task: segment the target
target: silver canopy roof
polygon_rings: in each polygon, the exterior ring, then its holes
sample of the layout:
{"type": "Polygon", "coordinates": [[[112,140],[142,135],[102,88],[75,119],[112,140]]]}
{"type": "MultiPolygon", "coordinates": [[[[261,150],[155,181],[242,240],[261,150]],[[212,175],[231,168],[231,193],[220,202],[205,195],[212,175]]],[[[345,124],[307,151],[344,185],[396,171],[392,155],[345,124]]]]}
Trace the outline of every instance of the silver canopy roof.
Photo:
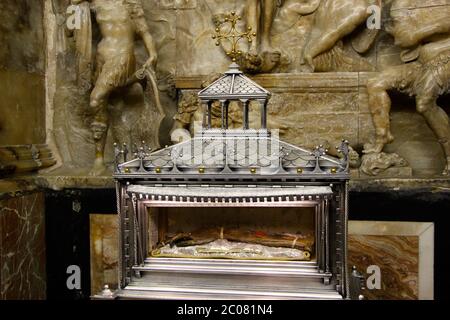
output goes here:
{"type": "Polygon", "coordinates": [[[257,179],[274,178],[278,176],[293,176],[303,178],[325,177],[344,179],[348,178],[348,144],[345,140],[339,148],[343,158],[338,158],[326,155],[326,151],[322,146],[310,151],[281,141],[264,131],[240,130],[236,133],[226,129],[227,134],[208,130],[202,135],[151,153],[142,146],[135,154],[135,158],[128,161],[121,152],[115,152],[118,159],[116,166],[116,177],[168,177],[175,178],[193,176],[199,179],[215,177],[244,177],[249,176],[257,179]],[[247,131],[254,132],[252,135],[247,131]]]}
{"type": "Polygon", "coordinates": [[[201,100],[257,100],[261,99],[264,100],[269,98],[271,93],[244,75],[242,71],[239,70],[239,66],[235,63],[233,63],[228,71],[220,78],[207,87],[200,91],[198,95],[201,100]]]}

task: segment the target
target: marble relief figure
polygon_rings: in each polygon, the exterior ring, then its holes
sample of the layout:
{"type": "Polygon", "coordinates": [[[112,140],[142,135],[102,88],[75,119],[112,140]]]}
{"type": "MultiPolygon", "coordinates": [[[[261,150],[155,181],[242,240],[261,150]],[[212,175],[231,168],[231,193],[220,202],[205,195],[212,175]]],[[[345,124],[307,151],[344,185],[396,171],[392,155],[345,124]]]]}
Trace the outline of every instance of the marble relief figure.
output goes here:
{"type": "MultiPolygon", "coordinates": [[[[135,80],[136,62],[134,50],[136,33],[142,38],[148,53],[148,59],[141,70],[153,70],[157,59],[157,55],[153,39],[148,26],[144,17],[144,12],[140,0],[92,0],[88,1],[78,0],[72,0],[73,4],[87,7],[95,13],[96,21],[99,27],[101,35],[101,40],[98,45],[95,59],[94,86],[90,95],[90,106],[93,117],[91,124],[91,128],[95,144],[95,161],[91,174],[98,175],[105,171],[104,152],[107,133],[109,125],[108,98],[116,89],[132,85],[135,80]]],[[[91,38],[89,13],[84,16],[82,28],[76,32],[77,52],[83,57],[82,61],[89,61],[91,53],[90,49],[92,40],[91,38]]],[[[87,68],[90,63],[83,63],[87,68]]]]}
{"type": "Polygon", "coordinates": [[[376,132],[376,137],[374,142],[365,146],[364,152],[370,155],[381,153],[385,145],[390,143],[394,140],[390,126],[390,120],[391,100],[388,94],[388,90],[395,90],[415,97],[416,109],[424,118],[438,139],[446,157],[446,166],[443,173],[448,175],[450,167],[450,124],[448,114],[438,105],[437,100],[439,96],[449,92],[450,88],[450,8],[447,1],[441,0],[427,1],[426,7],[422,1],[408,0],[397,0],[392,4],[391,11],[392,22],[388,29],[395,39],[395,43],[403,49],[401,57],[404,64],[389,68],[368,81],[369,107],[371,111],[376,132]]]}
{"type": "Polygon", "coordinates": [[[252,26],[252,30],[258,35],[260,34],[260,42],[258,46],[258,41],[254,41],[250,46],[249,53],[255,55],[256,55],[260,52],[272,52],[276,51],[271,47],[270,33],[273,21],[274,15],[276,11],[277,4],[280,0],[247,0],[247,26],[252,26]],[[260,45],[260,49],[258,48],[260,45]]]}
{"type": "Polygon", "coordinates": [[[248,53],[242,57],[240,61],[244,68],[250,71],[257,72],[270,72],[280,62],[281,54],[279,50],[272,48],[271,39],[271,30],[275,14],[277,10],[277,6],[281,6],[283,0],[247,0],[246,15],[246,21],[247,27],[251,28],[257,37],[255,41],[251,42],[248,53]]]}
{"type": "MultiPolygon", "coordinates": [[[[236,57],[237,60],[242,69],[249,73],[265,73],[273,71],[275,67],[279,65],[281,57],[281,53],[279,49],[273,48],[271,40],[271,32],[274,19],[278,9],[285,0],[246,0],[244,9],[241,16],[237,20],[245,20],[245,24],[249,33],[249,44],[246,51],[236,57]],[[255,37],[255,39],[250,39],[251,37],[255,37]]],[[[221,13],[213,16],[213,21],[217,28],[221,29],[222,26],[227,24],[232,18],[231,13],[221,13]]],[[[221,43],[223,49],[227,53],[229,50],[221,43]]],[[[233,10],[233,17],[235,13],[233,10]]]]}
{"type": "MultiPolygon", "coordinates": [[[[355,32],[358,27],[365,24],[370,14],[367,9],[371,5],[373,1],[367,0],[321,0],[318,4],[315,13],[313,26],[309,34],[304,48],[303,57],[304,63],[310,71],[322,72],[337,71],[375,71],[374,67],[370,65],[367,61],[356,54],[352,55],[346,53],[343,47],[343,38],[355,32]]],[[[378,30],[371,30],[363,28],[364,35],[355,35],[352,40],[352,46],[355,52],[359,54],[366,52],[373,43],[378,30]]],[[[317,1],[309,1],[310,4],[316,5],[317,1]]]]}
{"type": "Polygon", "coordinates": [[[240,64],[247,72],[256,73],[265,73],[273,71],[280,63],[281,57],[281,48],[273,48],[271,38],[274,19],[275,15],[281,15],[280,19],[295,20],[295,16],[299,17],[313,15],[313,23],[305,38],[305,46],[296,54],[302,56],[303,71],[312,72],[355,71],[375,71],[375,67],[359,55],[371,49],[379,30],[371,30],[359,27],[365,24],[371,12],[367,10],[373,1],[368,0],[249,0],[245,9],[246,23],[247,27],[251,27],[256,34],[257,39],[251,43],[246,54],[242,55],[240,59],[240,64]],[[351,34],[351,54],[344,47],[343,39],[351,34]]]}

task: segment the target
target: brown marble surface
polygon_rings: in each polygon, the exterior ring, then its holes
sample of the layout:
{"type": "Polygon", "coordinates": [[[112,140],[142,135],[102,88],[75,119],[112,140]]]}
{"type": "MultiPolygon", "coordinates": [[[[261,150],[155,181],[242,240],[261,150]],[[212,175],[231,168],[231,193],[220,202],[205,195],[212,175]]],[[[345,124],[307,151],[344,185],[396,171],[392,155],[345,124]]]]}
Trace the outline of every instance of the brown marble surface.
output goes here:
{"type": "Polygon", "coordinates": [[[46,274],[45,237],[44,194],[39,192],[23,196],[1,200],[0,203],[0,299],[10,300],[31,299],[46,299],[46,274]]]}
{"type": "Polygon", "coordinates": [[[381,289],[364,290],[363,295],[370,300],[403,300],[418,299],[418,285],[419,279],[418,275],[419,243],[419,236],[373,235],[355,235],[349,234],[348,262],[350,266],[356,266],[366,277],[370,276],[365,273],[368,267],[372,265],[379,266],[381,271],[381,289]]]}
{"type": "Polygon", "coordinates": [[[91,295],[99,294],[103,288],[105,284],[109,285],[110,289],[116,289],[118,285],[118,222],[117,215],[91,214],[90,217],[90,239],[91,261],[91,295]]]}

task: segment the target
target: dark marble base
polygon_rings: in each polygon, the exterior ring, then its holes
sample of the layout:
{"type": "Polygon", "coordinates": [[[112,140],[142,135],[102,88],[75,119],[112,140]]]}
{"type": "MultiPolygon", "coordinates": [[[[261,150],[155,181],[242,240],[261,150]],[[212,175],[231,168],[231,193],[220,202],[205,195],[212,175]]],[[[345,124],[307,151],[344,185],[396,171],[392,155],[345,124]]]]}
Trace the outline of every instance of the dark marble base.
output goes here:
{"type": "Polygon", "coordinates": [[[44,197],[43,193],[34,193],[24,196],[1,200],[0,203],[0,299],[12,300],[29,299],[46,299],[46,269],[45,238],[44,197]]]}
{"type": "MultiPolygon", "coordinates": [[[[431,290],[436,300],[448,300],[450,280],[448,273],[450,266],[448,255],[450,249],[449,226],[450,194],[435,184],[431,189],[414,191],[402,189],[385,192],[366,192],[356,191],[350,192],[350,202],[349,213],[351,222],[358,221],[425,222],[434,223],[435,233],[434,250],[430,251],[434,258],[433,274],[429,272],[425,278],[421,276],[421,267],[417,275],[413,263],[408,264],[406,269],[402,269],[403,262],[413,260],[414,240],[407,238],[406,252],[399,257],[395,253],[401,246],[402,240],[397,236],[415,236],[415,234],[398,233],[396,229],[388,234],[380,235],[381,240],[371,239],[372,234],[363,230],[354,236],[350,243],[350,263],[357,265],[359,270],[367,276],[366,270],[367,266],[384,259],[388,256],[399,263],[388,262],[385,269],[381,264],[382,280],[390,283],[381,284],[390,292],[365,294],[370,299],[415,299],[419,289],[419,297],[423,287],[420,282],[424,279],[433,286],[431,290]],[[390,269],[394,270],[395,279],[390,274],[384,275],[390,269]],[[391,292],[401,287],[404,293],[391,292]],[[393,240],[392,250],[386,246],[393,240]],[[374,249],[369,253],[367,248],[374,245],[374,249]],[[396,285],[400,279],[403,284],[396,285]],[[410,291],[402,287],[409,287],[410,291]]],[[[108,282],[115,267],[111,259],[116,253],[105,249],[110,238],[110,232],[116,233],[113,221],[118,218],[115,214],[115,192],[111,189],[73,189],[64,191],[48,191],[46,195],[48,271],[48,299],[88,299],[92,292],[97,291],[102,282],[108,282]],[[82,273],[82,287],[79,294],[68,290],[65,284],[67,278],[66,267],[72,264],[80,265],[82,273]],[[95,231],[93,225],[99,222],[103,225],[102,219],[111,220],[98,230],[95,237],[90,237],[90,233],[95,231]],[[96,258],[100,266],[91,270],[91,264],[97,251],[108,255],[96,258]],[[93,239],[101,243],[99,250],[90,249],[93,239]],[[80,204],[80,211],[74,211],[74,201],[80,204]],[[101,214],[104,218],[89,219],[91,215],[101,214]],[[109,275],[103,274],[103,266],[107,271],[109,275]],[[91,283],[92,279],[97,283],[91,283]]],[[[419,261],[423,251],[419,249],[419,261]]]]}

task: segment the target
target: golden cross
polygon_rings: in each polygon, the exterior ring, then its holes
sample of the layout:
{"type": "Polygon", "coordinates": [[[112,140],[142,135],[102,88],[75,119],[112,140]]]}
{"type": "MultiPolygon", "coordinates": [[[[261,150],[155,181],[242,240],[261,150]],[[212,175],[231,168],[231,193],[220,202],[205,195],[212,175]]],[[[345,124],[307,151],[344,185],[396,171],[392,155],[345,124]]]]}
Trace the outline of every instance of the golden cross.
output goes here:
{"type": "Polygon", "coordinates": [[[211,37],[216,40],[216,44],[217,46],[221,45],[222,41],[226,40],[230,41],[231,45],[230,51],[226,51],[226,54],[231,57],[233,62],[236,62],[236,58],[242,54],[242,51],[238,49],[238,44],[241,39],[246,38],[249,44],[254,40],[251,38],[256,36],[256,32],[252,32],[252,27],[248,27],[246,32],[241,32],[236,29],[237,22],[241,20],[241,17],[235,14],[235,12],[231,12],[223,21],[219,21],[215,30],[216,34],[211,37]],[[231,22],[231,28],[226,32],[222,32],[222,27],[226,22],[231,22]]]}

